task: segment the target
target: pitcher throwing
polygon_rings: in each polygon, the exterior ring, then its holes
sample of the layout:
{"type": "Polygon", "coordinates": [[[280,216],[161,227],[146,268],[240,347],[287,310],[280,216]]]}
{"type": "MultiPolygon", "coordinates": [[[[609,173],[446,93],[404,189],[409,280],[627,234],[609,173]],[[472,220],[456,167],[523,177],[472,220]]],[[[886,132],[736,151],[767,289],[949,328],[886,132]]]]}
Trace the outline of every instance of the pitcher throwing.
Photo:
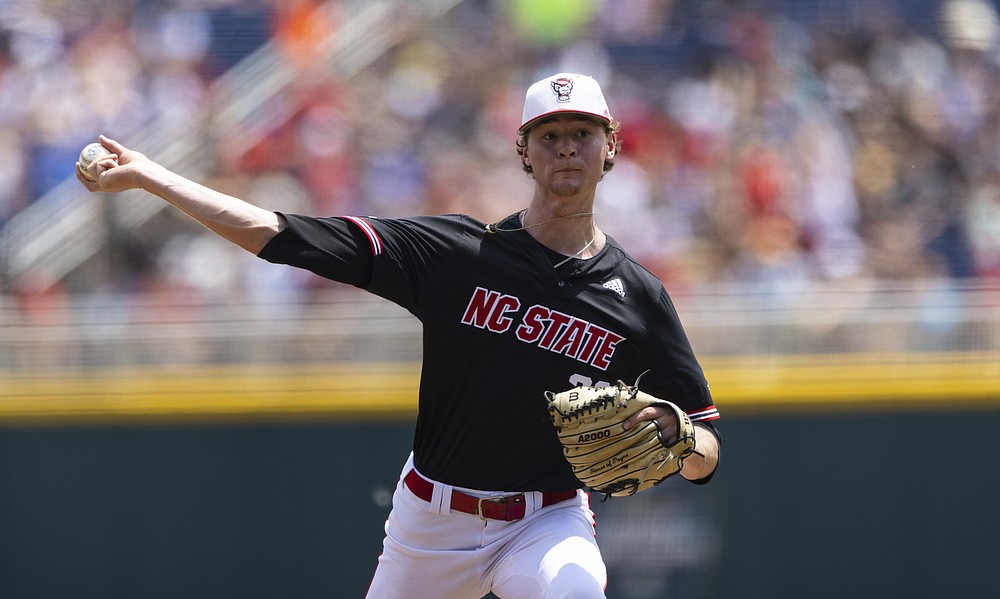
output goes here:
{"type": "MultiPolygon", "coordinates": [[[[462,214],[390,219],[350,216],[323,218],[270,212],[190,181],[113,140],[100,138],[112,155],[94,161],[77,178],[90,191],[111,193],[139,187],[164,199],[220,235],[268,261],[292,265],[374,293],[409,310],[423,324],[423,361],[413,450],[402,469],[386,525],[383,549],[367,596],[371,598],[478,599],[491,592],[502,598],[601,598],[608,583],[585,487],[571,467],[550,417],[547,394],[579,386],[597,388],[641,379],[642,392],[676,405],[694,427],[685,427],[685,451],[678,475],[699,484],[710,480],[719,460],[719,437],[711,422],[719,417],[704,376],[663,284],[598,227],[594,214],[595,191],[620,152],[619,130],[597,81],[587,76],[563,72],[533,84],[527,91],[515,150],[535,187],[523,210],[490,224],[462,214]]],[[[624,429],[651,420],[665,443],[677,441],[679,412],[654,403],[628,418],[624,429]]]]}

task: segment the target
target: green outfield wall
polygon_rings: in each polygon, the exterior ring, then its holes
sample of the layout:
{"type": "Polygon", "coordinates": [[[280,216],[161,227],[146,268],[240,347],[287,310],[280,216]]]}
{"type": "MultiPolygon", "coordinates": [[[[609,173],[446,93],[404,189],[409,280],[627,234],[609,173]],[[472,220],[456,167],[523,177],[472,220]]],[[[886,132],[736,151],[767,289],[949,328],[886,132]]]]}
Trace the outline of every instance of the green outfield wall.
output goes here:
{"type": "MultiPolygon", "coordinates": [[[[412,425],[409,418],[313,416],[242,422],[98,420],[40,424],[23,420],[0,427],[0,597],[7,598],[193,598],[362,597],[377,559],[390,492],[409,447],[412,425]]],[[[643,496],[597,503],[598,531],[611,571],[610,597],[800,598],[985,597],[997,595],[993,566],[1000,561],[1000,479],[996,443],[1000,435],[1000,410],[984,403],[949,410],[949,398],[941,397],[935,410],[904,405],[874,410],[736,411],[723,417],[724,458],[716,480],[704,488],[673,480],[643,496]],[[630,535],[630,530],[664,531],[663,535],[630,535]],[[644,562],[627,554],[638,549],[644,562]]]]}

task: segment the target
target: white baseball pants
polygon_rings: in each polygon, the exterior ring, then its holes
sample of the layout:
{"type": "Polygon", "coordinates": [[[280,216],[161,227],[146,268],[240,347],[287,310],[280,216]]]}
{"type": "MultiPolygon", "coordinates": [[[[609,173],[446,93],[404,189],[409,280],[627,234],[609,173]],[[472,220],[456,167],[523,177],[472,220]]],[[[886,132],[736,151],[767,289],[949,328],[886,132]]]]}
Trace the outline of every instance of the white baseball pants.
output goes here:
{"type": "MultiPolygon", "coordinates": [[[[510,522],[482,519],[477,515],[450,510],[451,486],[433,482],[433,498],[428,502],[414,495],[402,481],[413,467],[412,454],[402,472],[393,497],[392,508],[385,526],[386,535],[375,575],[367,594],[367,599],[480,599],[490,591],[502,599],[603,599],[608,575],[596,541],[594,516],[589,507],[589,497],[580,490],[574,498],[541,508],[541,493],[526,493],[526,517],[510,522]]],[[[456,489],[470,495],[485,497],[498,494],[467,489],[456,489]]]]}

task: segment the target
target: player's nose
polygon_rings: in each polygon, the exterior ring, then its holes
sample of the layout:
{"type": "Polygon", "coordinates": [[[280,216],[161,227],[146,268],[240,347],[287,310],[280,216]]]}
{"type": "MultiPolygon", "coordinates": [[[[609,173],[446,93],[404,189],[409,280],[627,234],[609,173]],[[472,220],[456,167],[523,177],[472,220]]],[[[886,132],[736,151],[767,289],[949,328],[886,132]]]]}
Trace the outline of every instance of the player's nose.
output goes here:
{"type": "Polygon", "coordinates": [[[558,152],[561,157],[571,157],[576,155],[577,153],[576,145],[572,139],[565,139],[560,142],[558,148],[558,152]]]}

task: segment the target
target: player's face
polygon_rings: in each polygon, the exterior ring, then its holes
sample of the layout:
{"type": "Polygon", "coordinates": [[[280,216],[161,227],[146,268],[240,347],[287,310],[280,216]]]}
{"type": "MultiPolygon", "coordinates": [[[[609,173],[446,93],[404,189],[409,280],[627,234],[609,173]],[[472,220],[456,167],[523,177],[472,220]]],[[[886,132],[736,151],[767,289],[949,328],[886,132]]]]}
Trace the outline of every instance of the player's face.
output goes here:
{"type": "Polygon", "coordinates": [[[543,121],[529,132],[524,158],[531,167],[537,184],[548,192],[558,196],[569,196],[593,191],[603,175],[604,159],[614,151],[614,140],[607,135],[603,126],[592,119],[575,115],[560,115],[543,121]]]}

